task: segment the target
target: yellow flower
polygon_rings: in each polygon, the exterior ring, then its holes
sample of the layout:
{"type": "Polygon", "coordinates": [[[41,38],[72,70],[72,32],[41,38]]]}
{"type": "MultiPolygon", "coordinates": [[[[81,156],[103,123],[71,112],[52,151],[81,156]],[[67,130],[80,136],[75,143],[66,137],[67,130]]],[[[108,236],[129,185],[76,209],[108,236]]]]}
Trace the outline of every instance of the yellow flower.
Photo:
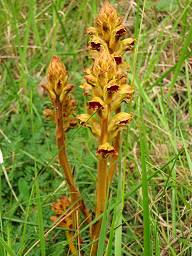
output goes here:
{"type": "Polygon", "coordinates": [[[117,153],[114,148],[113,146],[108,143],[103,143],[105,144],[100,145],[97,150],[97,154],[101,156],[103,158],[107,158],[111,155],[117,154],[117,153]]]}
{"type": "Polygon", "coordinates": [[[128,124],[129,124],[132,119],[132,115],[128,113],[124,112],[119,112],[121,113],[116,114],[112,119],[109,124],[108,129],[109,134],[110,132],[111,139],[113,139],[117,134],[120,129],[124,127],[128,124]]]}

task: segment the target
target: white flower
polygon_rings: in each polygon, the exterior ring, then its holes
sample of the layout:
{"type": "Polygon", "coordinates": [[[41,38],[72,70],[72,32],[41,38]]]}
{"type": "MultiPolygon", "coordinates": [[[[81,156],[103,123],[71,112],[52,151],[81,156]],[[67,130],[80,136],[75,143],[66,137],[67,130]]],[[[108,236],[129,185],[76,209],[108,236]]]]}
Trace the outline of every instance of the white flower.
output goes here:
{"type": "Polygon", "coordinates": [[[3,155],[1,149],[0,150],[0,165],[3,164],[3,155]]]}

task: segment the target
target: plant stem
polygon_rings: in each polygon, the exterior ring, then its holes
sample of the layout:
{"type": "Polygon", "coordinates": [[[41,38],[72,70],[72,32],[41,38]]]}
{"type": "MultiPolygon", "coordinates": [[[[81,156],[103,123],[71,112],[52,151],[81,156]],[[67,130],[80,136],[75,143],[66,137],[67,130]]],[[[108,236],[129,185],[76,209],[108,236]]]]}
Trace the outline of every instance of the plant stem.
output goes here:
{"type": "MultiPolygon", "coordinates": [[[[120,132],[118,132],[117,137],[116,135],[114,145],[115,151],[118,153],[114,155],[111,160],[110,165],[108,177],[108,186],[110,186],[112,182],[113,177],[117,168],[117,164],[118,156],[120,141],[120,132]]],[[[117,113],[121,112],[121,107],[120,107],[116,110],[116,114],[119,114],[117,113]]]]}
{"type": "MultiPolygon", "coordinates": [[[[72,172],[67,156],[66,151],[65,140],[63,124],[63,107],[61,102],[57,99],[55,102],[56,116],[56,137],[58,149],[58,153],[59,161],[64,171],[65,176],[71,193],[71,200],[74,208],[77,203],[78,203],[81,210],[85,217],[87,222],[90,223],[91,221],[91,216],[82,199],[80,199],[80,193],[76,186],[75,182],[74,181],[72,172]]],[[[75,211],[73,215],[74,217],[74,222],[76,217],[75,211]]]]}
{"type": "MultiPolygon", "coordinates": [[[[105,210],[107,195],[108,187],[108,183],[107,162],[107,158],[102,157],[104,156],[99,156],[98,167],[97,181],[96,188],[96,218],[100,216],[105,210]]],[[[100,218],[95,224],[93,227],[92,232],[92,237],[95,241],[91,249],[91,256],[95,256],[97,254],[98,242],[102,222],[102,218],[100,218]]],[[[109,110],[106,118],[101,118],[101,131],[100,144],[104,144],[108,139],[108,122],[109,110]]]]}
{"type": "MultiPolygon", "coordinates": [[[[112,182],[113,178],[114,175],[117,168],[118,154],[115,155],[113,156],[111,160],[109,171],[108,178],[108,186],[110,186],[112,182]]],[[[114,145],[115,151],[118,153],[119,151],[120,137],[120,133],[119,131],[115,139],[114,145]]]]}

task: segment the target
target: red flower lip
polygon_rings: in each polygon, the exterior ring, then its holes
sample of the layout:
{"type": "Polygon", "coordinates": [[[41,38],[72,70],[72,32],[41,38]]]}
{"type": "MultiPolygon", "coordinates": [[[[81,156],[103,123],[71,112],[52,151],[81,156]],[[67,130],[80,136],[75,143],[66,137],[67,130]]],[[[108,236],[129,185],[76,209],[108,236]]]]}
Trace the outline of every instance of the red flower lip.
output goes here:
{"type": "Polygon", "coordinates": [[[114,149],[108,150],[103,149],[99,149],[98,148],[97,153],[100,154],[105,157],[110,154],[115,154],[115,150],[114,149]]]}
{"type": "Polygon", "coordinates": [[[102,108],[103,110],[103,105],[98,102],[94,101],[88,103],[90,109],[95,109],[93,110],[100,109],[102,108]]]}
{"type": "Polygon", "coordinates": [[[107,88],[107,92],[111,93],[111,94],[118,91],[119,87],[120,86],[113,84],[115,85],[111,85],[111,86],[107,88]]]}
{"type": "Polygon", "coordinates": [[[97,150],[97,154],[101,155],[103,158],[107,158],[108,156],[117,154],[117,153],[113,146],[112,147],[109,143],[105,143],[105,144],[99,146],[97,150]]]}
{"type": "Polygon", "coordinates": [[[115,61],[117,65],[122,64],[122,58],[117,56],[118,57],[114,57],[115,61]]]}
{"type": "Polygon", "coordinates": [[[99,43],[91,42],[91,46],[92,50],[95,50],[100,51],[101,47],[101,44],[99,43]]]}
{"type": "Polygon", "coordinates": [[[122,28],[116,32],[116,36],[119,37],[120,37],[126,33],[126,29],[124,28],[122,28]]]}
{"type": "Polygon", "coordinates": [[[119,124],[120,125],[124,126],[125,125],[130,121],[128,120],[122,120],[124,121],[120,121],[119,124]]]}
{"type": "Polygon", "coordinates": [[[95,109],[93,110],[99,109],[103,109],[104,107],[104,103],[101,98],[97,97],[94,97],[90,102],[89,100],[88,105],[90,109],[95,109]]]}

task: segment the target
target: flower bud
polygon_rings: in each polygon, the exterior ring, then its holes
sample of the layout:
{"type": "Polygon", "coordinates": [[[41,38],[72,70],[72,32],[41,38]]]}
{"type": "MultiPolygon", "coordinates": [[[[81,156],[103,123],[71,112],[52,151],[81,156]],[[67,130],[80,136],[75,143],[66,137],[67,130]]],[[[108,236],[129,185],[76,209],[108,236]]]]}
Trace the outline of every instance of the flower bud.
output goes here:
{"type": "Polygon", "coordinates": [[[45,85],[45,89],[48,91],[51,98],[54,102],[57,98],[58,99],[62,102],[64,97],[65,91],[69,90],[69,87],[67,87],[67,83],[68,77],[66,69],[64,65],[59,58],[60,57],[54,56],[52,59],[48,68],[48,83],[49,84],[45,85]]]}

